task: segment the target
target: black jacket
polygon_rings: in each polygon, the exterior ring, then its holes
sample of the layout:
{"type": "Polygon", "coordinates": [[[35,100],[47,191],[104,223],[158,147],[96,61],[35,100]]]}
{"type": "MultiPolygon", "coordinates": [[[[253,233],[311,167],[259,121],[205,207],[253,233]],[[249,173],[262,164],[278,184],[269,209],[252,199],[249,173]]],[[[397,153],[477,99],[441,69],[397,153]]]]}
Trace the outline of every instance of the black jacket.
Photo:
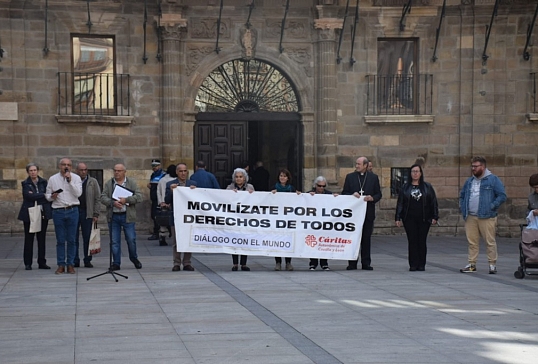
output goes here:
{"type": "MultiPolygon", "coordinates": [[[[438,220],[439,216],[437,198],[434,190],[430,183],[424,182],[419,185],[422,195],[423,220],[431,223],[432,219],[438,220]]],[[[398,197],[397,207],[396,208],[395,221],[405,221],[409,210],[411,195],[412,185],[410,182],[403,185],[398,197]]]]}
{"type": "MultiPolygon", "coordinates": [[[[367,210],[366,214],[365,219],[371,221],[375,220],[375,204],[382,198],[382,194],[380,186],[379,179],[377,175],[371,172],[366,172],[366,176],[363,187],[364,191],[364,195],[369,195],[373,197],[373,201],[367,202],[367,210]]],[[[359,192],[361,188],[358,178],[359,178],[359,173],[355,171],[355,172],[350,173],[346,176],[344,185],[341,195],[352,195],[356,192],[359,192]]]]}
{"type": "Polygon", "coordinates": [[[17,219],[26,222],[30,222],[28,210],[29,207],[33,207],[35,205],[35,201],[37,201],[38,205],[42,205],[42,213],[45,219],[52,219],[52,210],[51,203],[45,197],[45,193],[48,182],[44,179],[38,176],[37,191],[29,176],[26,180],[21,182],[22,188],[23,202],[17,219]]]}

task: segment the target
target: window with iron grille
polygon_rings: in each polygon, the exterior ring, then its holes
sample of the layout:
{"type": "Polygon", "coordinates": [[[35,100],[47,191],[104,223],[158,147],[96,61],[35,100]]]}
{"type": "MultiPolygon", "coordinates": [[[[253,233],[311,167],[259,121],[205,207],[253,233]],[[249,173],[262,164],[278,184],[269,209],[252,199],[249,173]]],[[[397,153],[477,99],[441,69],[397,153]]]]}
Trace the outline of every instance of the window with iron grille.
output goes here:
{"type": "Polygon", "coordinates": [[[418,68],[418,38],[379,38],[377,44],[378,48],[377,75],[367,75],[368,115],[424,115],[431,114],[432,100],[432,75],[420,75],[418,68]]]}
{"type": "Polygon", "coordinates": [[[73,34],[71,38],[72,58],[72,72],[58,72],[58,114],[63,115],[129,115],[129,75],[116,73],[115,58],[115,37],[108,35],[79,35],[73,34]]]}
{"type": "Polygon", "coordinates": [[[391,170],[391,197],[398,197],[399,194],[403,185],[408,182],[410,173],[410,167],[392,167],[391,170]]]}

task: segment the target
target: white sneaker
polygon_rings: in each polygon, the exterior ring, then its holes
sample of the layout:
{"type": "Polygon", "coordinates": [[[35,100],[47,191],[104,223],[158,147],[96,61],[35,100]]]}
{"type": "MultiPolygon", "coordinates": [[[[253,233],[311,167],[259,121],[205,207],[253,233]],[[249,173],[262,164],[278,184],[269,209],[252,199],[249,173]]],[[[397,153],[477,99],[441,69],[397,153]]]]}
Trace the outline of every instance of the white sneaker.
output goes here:
{"type": "Polygon", "coordinates": [[[489,274],[496,274],[497,272],[496,266],[492,264],[490,264],[489,267],[489,274]]]}
{"type": "Polygon", "coordinates": [[[464,268],[460,269],[460,272],[463,273],[472,273],[476,272],[476,266],[473,264],[467,264],[464,268]]]}

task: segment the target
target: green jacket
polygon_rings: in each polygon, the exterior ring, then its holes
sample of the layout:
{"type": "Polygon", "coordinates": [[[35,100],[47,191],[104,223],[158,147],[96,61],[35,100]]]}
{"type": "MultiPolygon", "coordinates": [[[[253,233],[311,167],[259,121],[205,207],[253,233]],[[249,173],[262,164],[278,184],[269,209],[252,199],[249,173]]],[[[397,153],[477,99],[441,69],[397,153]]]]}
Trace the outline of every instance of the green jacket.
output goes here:
{"type": "MultiPolygon", "coordinates": [[[[132,191],[134,191],[133,195],[126,198],[126,202],[129,204],[126,207],[126,223],[132,223],[136,222],[136,204],[142,202],[142,195],[135,180],[131,178],[126,178],[126,182],[124,187],[132,191]]],[[[113,203],[112,194],[114,190],[114,184],[115,186],[114,177],[108,181],[104,185],[100,200],[101,200],[101,203],[105,205],[107,210],[107,221],[111,222],[113,210],[113,203]]]]}

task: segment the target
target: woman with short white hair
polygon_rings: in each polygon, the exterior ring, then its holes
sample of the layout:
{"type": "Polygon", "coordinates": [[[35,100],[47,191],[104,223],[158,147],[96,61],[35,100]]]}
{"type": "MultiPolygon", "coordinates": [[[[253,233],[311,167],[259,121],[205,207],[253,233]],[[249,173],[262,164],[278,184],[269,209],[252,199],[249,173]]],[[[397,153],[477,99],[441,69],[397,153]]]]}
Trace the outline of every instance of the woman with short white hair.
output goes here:
{"type": "MultiPolygon", "coordinates": [[[[226,187],[227,190],[233,190],[234,192],[243,191],[247,191],[250,193],[254,192],[254,187],[250,184],[248,184],[249,179],[248,174],[245,169],[241,168],[237,168],[233,171],[232,178],[232,183],[226,187]]],[[[246,265],[247,261],[247,255],[241,255],[240,259],[241,271],[250,271],[250,268],[246,265]]],[[[231,271],[238,271],[239,256],[236,254],[232,254],[233,266],[231,271]]]]}

